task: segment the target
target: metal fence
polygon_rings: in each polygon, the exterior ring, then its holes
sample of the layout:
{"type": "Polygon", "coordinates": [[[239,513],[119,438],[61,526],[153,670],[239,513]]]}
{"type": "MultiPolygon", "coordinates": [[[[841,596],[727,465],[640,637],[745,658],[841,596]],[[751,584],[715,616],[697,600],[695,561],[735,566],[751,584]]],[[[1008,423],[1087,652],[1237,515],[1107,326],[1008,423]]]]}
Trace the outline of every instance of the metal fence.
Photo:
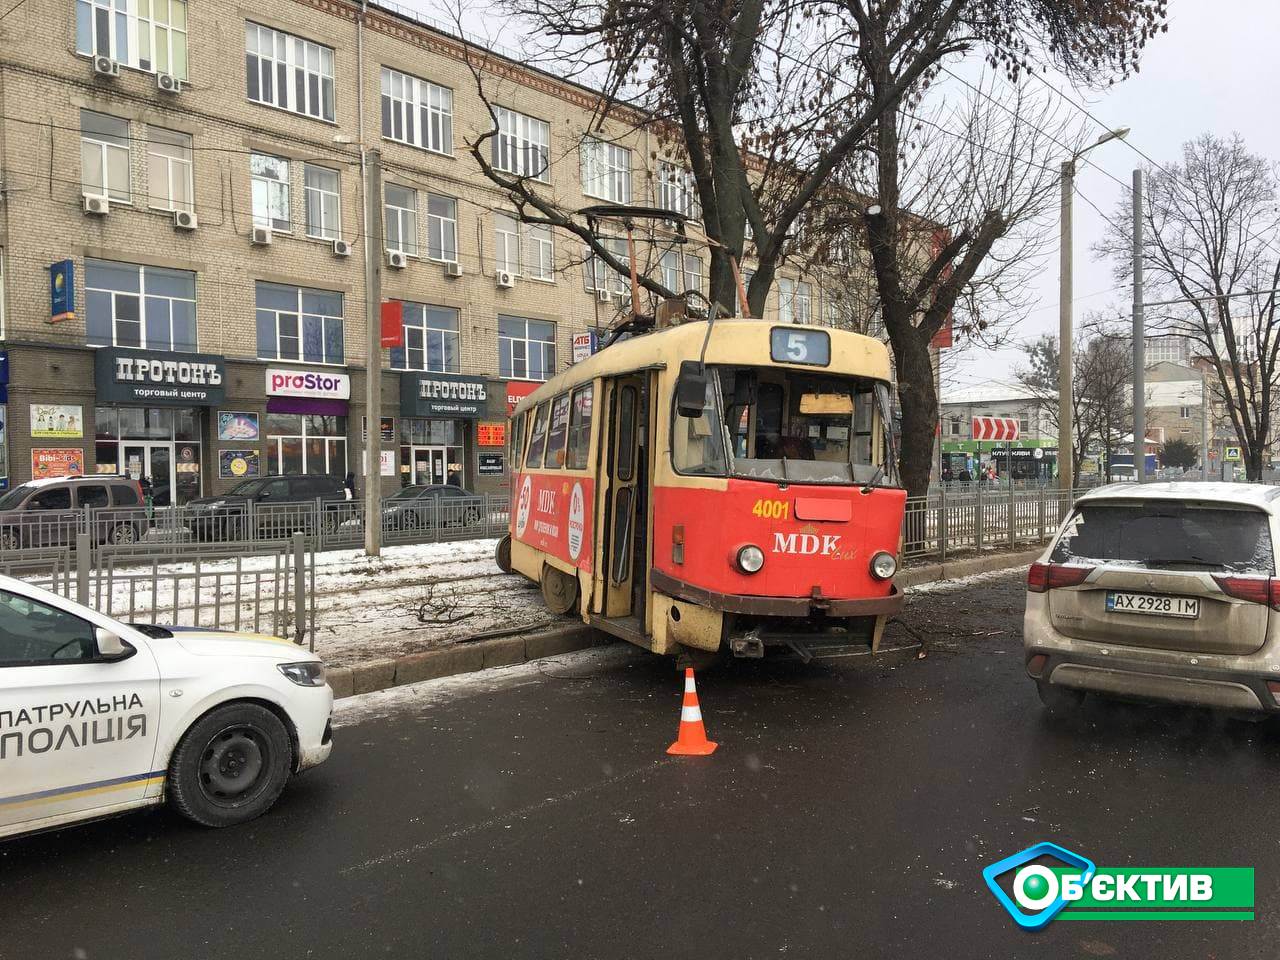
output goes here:
{"type": "MultiPolygon", "coordinates": [[[[203,555],[215,554],[228,545],[276,546],[301,532],[311,551],[359,547],[364,541],[365,506],[363,500],[337,501],[319,499],[305,502],[266,504],[230,502],[157,508],[96,508],[62,511],[27,511],[0,516],[0,568],[8,560],[76,548],[83,536],[96,563],[100,556],[137,546],[187,545],[203,555]]],[[[390,544],[428,542],[500,535],[507,529],[508,499],[505,495],[465,495],[450,497],[406,499],[393,496],[382,501],[380,512],[382,542],[390,544]]]]}
{"type": "Polygon", "coordinates": [[[18,577],[128,623],[260,633],[289,639],[314,649],[316,621],[315,596],[315,547],[301,531],[278,541],[228,542],[192,550],[189,544],[175,540],[143,540],[131,543],[96,543],[88,531],[77,533],[69,544],[16,551],[0,551],[0,572],[18,577]]]}
{"type": "Polygon", "coordinates": [[[908,498],[904,519],[904,556],[908,558],[932,558],[943,561],[956,553],[1018,548],[1046,542],[1055,532],[1073,501],[1083,490],[1068,491],[1042,486],[1025,489],[995,489],[972,484],[957,488],[948,485],[922,497],[908,498]]]}

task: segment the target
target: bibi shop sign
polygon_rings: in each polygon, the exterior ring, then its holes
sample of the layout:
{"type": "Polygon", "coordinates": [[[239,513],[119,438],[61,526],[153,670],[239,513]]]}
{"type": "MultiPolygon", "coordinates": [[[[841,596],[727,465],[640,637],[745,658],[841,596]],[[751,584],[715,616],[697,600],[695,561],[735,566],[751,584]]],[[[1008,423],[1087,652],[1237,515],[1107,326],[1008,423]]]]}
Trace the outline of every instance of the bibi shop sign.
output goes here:
{"type": "Polygon", "coordinates": [[[161,352],[116,348],[98,348],[95,357],[95,373],[97,398],[100,402],[192,406],[221,404],[225,398],[225,359],[217,355],[161,352]]]}
{"type": "Polygon", "coordinates": [[[401,373],[401,416],[458,419],[476,419],[485,414],[488,397],[486,382],[483,378],[444,374],[421,374],[401,373]]]}

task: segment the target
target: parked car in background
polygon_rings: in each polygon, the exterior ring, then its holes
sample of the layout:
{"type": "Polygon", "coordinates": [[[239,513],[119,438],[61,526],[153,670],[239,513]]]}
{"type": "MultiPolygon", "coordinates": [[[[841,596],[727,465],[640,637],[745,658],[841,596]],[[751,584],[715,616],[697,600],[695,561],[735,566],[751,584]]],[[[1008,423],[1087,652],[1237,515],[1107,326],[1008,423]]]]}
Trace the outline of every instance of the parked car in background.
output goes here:
{"type": "Polygon", "coordinates": [[[347,502],[349,494],[340,476],[312,474],[255,478],[243,481],[225,494],[193,499],[187,505],[188,525],[197,540],[223,540],[246,539],[250,532],[248,525],[252,506],[257,536],[286,536],[297,530],[313,534],[317,522],[327,530],[335,530],[340,521],[340,505],[347,502]]]}
{"type": "Polygon", "coordinates": [[[320,658],[283,639],[235,633],[126,624],[19,580],[0,576],[0,716],[6,717],[7,755],[0,780],[0,837],[38,831],[168,802],[185,817],[211,828],[249,821],[271,808],[292,775],[324,761],[332,749],[330,717],[333,697],[320,658]]]}
{"type": "Polygon", "coordinates": [[[1276,577],[1276,545],[1280,538],[1280,488],[1243,483],[1169,483],[1107,485],[1081,497],[1041,558],[1030,568],[1024,627],[1025,665],[1046,707],[1057,713],[1077,707],[1088,694],[1167,701],[1253,714],[1280,712],[1280,585],[1276,577]]]}
{"type": "Polygon", "coordinates": [[[403,488],[385,501],[383,509],[384,529],[398,531],[477,525],[484,514],[484,498],[460,487],[446,484],[410,486],[403,488]]]}
{"type": "Polygon", "coordinates": [[[139,482],[125,476],[96,475],[83,477],[40,478],[18,485],[0,496],[0,550],[36,549],[74,544],[80,528],[82,512],[92,508],[90,533],[98,543],[124,544],[137,542],[146,533],[149,523],[139,482]]]}

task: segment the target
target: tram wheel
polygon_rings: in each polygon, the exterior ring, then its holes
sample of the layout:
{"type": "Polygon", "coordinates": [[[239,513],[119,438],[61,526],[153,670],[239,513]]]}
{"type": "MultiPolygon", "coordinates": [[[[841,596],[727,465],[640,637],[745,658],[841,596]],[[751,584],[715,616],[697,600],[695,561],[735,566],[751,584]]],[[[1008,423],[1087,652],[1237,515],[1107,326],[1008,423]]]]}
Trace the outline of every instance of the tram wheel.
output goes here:
{"type": "Polygon", "coordinates": [[[495,560],[500,570],[504,573],[510,574],[512,572],[511,551],[511,538],[508,533],[500,539],[495,550],[495,560]]]}
{"type": "Polygon", "coordinates": [[[576,604],[578,589],[577,579],[547,564],[543,569],[541,589],[545,604],[551,612],[562,615],[569,613],[576,604]]]}

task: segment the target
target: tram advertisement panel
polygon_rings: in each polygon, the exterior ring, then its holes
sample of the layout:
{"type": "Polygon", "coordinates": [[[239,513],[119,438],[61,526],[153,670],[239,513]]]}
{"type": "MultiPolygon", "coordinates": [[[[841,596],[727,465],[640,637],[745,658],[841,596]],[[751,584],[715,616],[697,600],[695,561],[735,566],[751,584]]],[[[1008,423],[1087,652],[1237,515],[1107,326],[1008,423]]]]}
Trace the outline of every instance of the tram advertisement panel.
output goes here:
{"type": "Polygon", "coordinates": [[[534,474],[524,474],[511,487],[515,493],[514,538],[520,541],[589,572],[593,570],[593,530],[592,517],[594,484],[592,478],[534,474]]]}

